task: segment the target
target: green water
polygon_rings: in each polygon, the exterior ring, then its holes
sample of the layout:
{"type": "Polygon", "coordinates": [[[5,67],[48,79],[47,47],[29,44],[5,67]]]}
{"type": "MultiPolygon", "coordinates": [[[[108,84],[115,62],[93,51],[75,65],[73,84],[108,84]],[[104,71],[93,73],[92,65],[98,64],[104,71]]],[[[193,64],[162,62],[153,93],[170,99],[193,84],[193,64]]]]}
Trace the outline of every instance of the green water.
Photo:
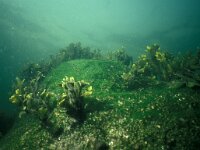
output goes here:
{"type": "MultiPolygon", "coordinates": [[[[109,145],[110,149],[179,149],[199,146],[199,123],[199,79],[199,61],[187,54],[186,62],[181,63],[181,54],[190,53],[198,56],[200,41],[200,13],[198,0],[186,1],[172,0],[168,1],[128,0],[103,0],[99,1],[89,0],[80,1],[76,0],[45,0],[41,1],[25,0],[0,0],[0,123],[0,149],[21,149],[25,148],[38,149],[35,142],[39,142],[39,146],[49,149],[61,148],[62,143],[65,147],[81,149],[93,149],[109,145]],[[58,86],[66,75],[75,77],[76,81],[84,80],[92,85],[92,95],[85,99],[85,113],[84,124],[57,136],[49,132],[49,126],[41,123],[37,116],[30,113],[31,117],[24,115],[21,119],[17,118],[22,109],[8,100],[16,89],[12,87],[17,77],[26,78],[26,85],[30,80],[32,74],[20,75],[21,71],[31,63],[51,62],[52,58],[72,42],[81,42],[82,46],[101,51],[106,57],[100,59],[96,57],[88,60],[83,57],[76,57],[71,60],[63,61],[59,64],[46,66],[47,71],[39,85],[41,89],[45,88],[59,95],[63,90],[58,86]],[[178,64],[175,59],[166,60],[167,64],[174,65],[174,74],[161,68],[170,67],[163,63],[159,66],[161,75],[157,75],[156,78],[166,74],[171,80],[151,85],[151,82],[145,83],[148,78],[141,78],[142,86],[137,82],[122,80],[135,73],[131,66],[134,62],[140,64],[136,74],[144,68],[142,62],[137,62],[140,55],[145,53],[146,46],[155,43],[159,44],[162,50],[170,53],[175,58],[180,59],[178,64]],[[125,65],[118,60],[114,59],[111,52],[124,49],[134,59],[125,65]],[[74,142],[68,141],[76,141],[81,144],[76,147],[74,142]],[[55,138],[61,138],[58,142],[55,138]],[[175,78],[170,75],[175,74],[175,78]],[[67,138],[66,134],[71,134],[67,138]],[[69,142],[63,144],[65,140],[69,142]]],[[[148,71],[152,74],[158,70],[152,65],[148,71]]],[[[42,69],[35,67],[33,71],[42,69]]],[[[61,109],[58,113],[65,111],[61,109]]],[[[66,114],[61,117],[68,117],[66,114]]]]}

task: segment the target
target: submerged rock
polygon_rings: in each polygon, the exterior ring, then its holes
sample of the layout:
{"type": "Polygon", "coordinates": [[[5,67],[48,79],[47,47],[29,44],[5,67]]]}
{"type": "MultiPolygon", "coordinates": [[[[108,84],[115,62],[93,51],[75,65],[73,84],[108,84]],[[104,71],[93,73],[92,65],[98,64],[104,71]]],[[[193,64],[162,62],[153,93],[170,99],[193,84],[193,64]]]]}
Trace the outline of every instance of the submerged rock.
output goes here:
{"type": "Polygon", "coordinates": [[[114,61],[86,60],[72,60],[61,64],[51,71],[40,84],[41,87],[48,87],[48,89],[56,94],[62,93],[62,89],[58,85],[66,75],[75,77],[75,79],[90,82],[93,94],[84,99],[85,106],[84,107],[85,118],[83,122],[77,122],[74,118],[70,117],[62,107],[56,107],[50,117],[51,125],[47,125],[49,120],[45,120],[47,124],[35,116],[30,114],[23,114],[20,120],[19,118],[10,132],[0,140],[0,149],[50,149],[94,149],[98,150],[105,149],[179,149],[195,149],[199,146],[200,122],[199,109],[200,103],[199,99],[200,95],[192,90],[178,87],[182,87],[183,83],[179,82],[170,83],[172,87],[177,87],[174,89],[170,89],[166,86],[158,87],[155,86],[147,88],[137,89],[130,91],[124,90],[121,83],[121,75],[123,72],[124,66],[120,63],[114,61]]]}

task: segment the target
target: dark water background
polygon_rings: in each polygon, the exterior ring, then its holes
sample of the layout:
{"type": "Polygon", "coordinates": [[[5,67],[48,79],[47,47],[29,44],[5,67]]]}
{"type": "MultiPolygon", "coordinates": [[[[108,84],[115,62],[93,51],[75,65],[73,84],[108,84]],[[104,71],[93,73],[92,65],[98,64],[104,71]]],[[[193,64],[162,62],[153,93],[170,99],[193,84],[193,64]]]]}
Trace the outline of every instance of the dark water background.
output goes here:
{"type": "Polygon", "coordinates": [[[5,112],[10,115],[14,108],[8,103],[9,92],[13,81],[19,69],[28,62],[34,62],[46,58],[51,54],[55,54],[61,48],[66,46],[70,43],[80,41],[83,45],[101,49],[104,52],[123,47],[135,58],[142,53],[147,44],[157,43],[161,45],[161,48],[166,49],[173,53],[195,50],[200,44],[200,0],[155,0],[151,1],[147,0],[39,0],[0,0],[0,87],[0,112],[5,112]]]}

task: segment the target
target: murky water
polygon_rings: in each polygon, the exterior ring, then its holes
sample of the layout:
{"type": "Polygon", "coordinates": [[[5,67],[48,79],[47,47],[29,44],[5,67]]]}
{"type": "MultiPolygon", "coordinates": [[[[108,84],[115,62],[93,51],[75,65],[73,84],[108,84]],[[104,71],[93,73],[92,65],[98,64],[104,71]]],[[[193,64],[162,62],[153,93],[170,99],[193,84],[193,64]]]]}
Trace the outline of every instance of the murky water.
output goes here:
{"type": "MultiPolygon", "coordinates": [[[[189,52],[195,52],[199,49],[200,43],[200,12],[199,8],[200,2],[197,0],[176,0],[164,1],[156,0],[152,1],[144,0],[103,0],[99,1],[89,0],[80,1],[76,0],[44,0],[40,1],[28,0],[0,0],[0,89],[0,113],[3,118],[0,123],[12,124],[12,116],[16,114],[16,107],[9,102],[9,98],[11,94],[12,85],[19,73],[19,71],[29,63],[37,63],[42,60],[47,60],[50,55],[55,55],[69,44],[73,42],[81,42],[83,47],[89,47],[92,49],[100,49],[102,53],[107,53],[114,50],[125,49],[130,56],[136,61],[139,56],[144,53],[146,46],[156,43],[160,45],[162,50],[169,52],[175,56],[181,53],[189,52]],[[6,122],[6,117],[8,118],[6,122]]],[[[5,126],[2,126],[0,131],[4,130],[5,126]]]]}

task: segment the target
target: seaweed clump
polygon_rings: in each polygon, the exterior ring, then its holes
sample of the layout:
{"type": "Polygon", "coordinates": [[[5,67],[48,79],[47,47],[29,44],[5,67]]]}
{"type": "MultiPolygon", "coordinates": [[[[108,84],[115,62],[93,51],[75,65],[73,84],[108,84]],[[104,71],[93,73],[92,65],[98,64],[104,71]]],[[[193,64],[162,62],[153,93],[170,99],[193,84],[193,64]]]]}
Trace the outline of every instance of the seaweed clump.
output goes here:
{"type": "Polygon", "coordinates": [[[133,63],[129,71],[125,73],[123,73],[121,77],[124,79],[126,86],[128,86],[128,88],[133,88],[144,87],[157,84],[162,81],[169,81],[171,78],[173,72],[172,68],[170,64],[171,57],[168,53],[161,51],[159,45],[155,44],[151,46],[147,46],[145,54],[141,55],[137,61],[133,63]]]}
{"type": "Polygon", "coordinates": [[[70,115],[71,115],[78,120],[82,122],[83,121],[85,116],[84,115],[84,103],[83,98],[84,96],[88,96],[92,94],[92,86],[88,85],[90,84],[88,83],[83,80],[79,81],[75,81],[74,77],[69,77],[65,76],[67,77],[63,78],[62,83],[59,85],[63,88],[64,92],[63,92],[61,97],[59,101],[58,100],[58,105],[61,106],[65,107],[70,115]]]}
{"type": "Polygon", "coordinates": [[[39,118],[42,120],[46,120],[48,116],[49,112],[50,114],[51,112],[55,106],[56,100],[56,95],[52,92],[50,92],[46,89],[41,89],[39,86],[39,81],[41,77],[41,75],[39,72],[36,78],[29,81],[25,81],[25,79],[21,80],[21,79],[17,77],[16,80],[15,89],[14,93],[10,98],[11,103],[18,105],[20,108],[19,118],[20,117],[22,117],[22,115],[28,113],[35,114],[39,118]]]}
{"type": "Polygon", "coordinates": [[[136,62],[134,62],[127,72],[123,73],[121,77],[124,81],[125,86],[130,89],[152,86],[156,85],[167,84],[171,87],[176,87],[176,88],[180,87],[199,88],[200,88],[200,80],[199,76],[200,72],[200,68],[199,55],[184,55],[177,57],[176,57],[171,54],[160,49],[160,45],[154,44],[150,46],[147,46],[145,54],[142,54],[136,62]]]}
{"type": "Polygon", "coordinates": [[[13,94],[10,98],[11,103],[18,105],[20,109],[19,117],[21,118],[23,114],[32,114],[42,121],[42,123],[48,126],[52,131],[55,136],[59,132],[63,131],[65,125],[70,126],[75,123],[79,123],[83,122],[85,118],[84,105],[84,97],[88,96],[92,94],[92,87],[86,82],[82,80],[77,82],[73,77],[68,77],[66,76],[59,85],[61,86],[64,92],[62,93],[55,93],[48,90],[44,88],[44,89],[38,86],[39,77],[30,81],[25,83],[25,80],[21,80],[18,78],[16,78],[17,82],[16,83],[16,89],[13,94]]]}

